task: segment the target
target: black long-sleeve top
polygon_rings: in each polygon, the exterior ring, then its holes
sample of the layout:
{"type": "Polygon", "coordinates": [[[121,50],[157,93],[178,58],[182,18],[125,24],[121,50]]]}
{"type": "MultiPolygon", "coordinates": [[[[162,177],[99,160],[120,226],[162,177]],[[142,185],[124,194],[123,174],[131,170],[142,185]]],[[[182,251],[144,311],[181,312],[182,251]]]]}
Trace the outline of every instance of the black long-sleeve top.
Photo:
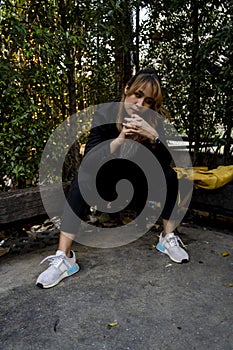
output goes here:
{"type": "MultiPolygon", "coordinates": [[[[163,186],[161,180],[161,169],[165,173],[169,170],[172,157],[166,145],[166,142],[161,115],[157,121],[156,131],[158,132],[161,142],[155,144],[147,139],[139,144],[133,142],[132,157],[130,152],[127,157],[121,156],[121,146],[113,153],[110,152],[110,145],[112,141],[118,137],[120,133],[117,127],[116,121],[120,104],[111,102],[103,105],[95,112],[87,144],[86,144],[84,157],[82,161],[79,173],[79,183],[85,183],[85,189],[92,193],[95,183],[103,198],[111,203],[117,196],[116,185],[120,179],[125,179],[129,180],[136,192],[131,203],[133,207],[143,205],[149,192],[154,193],[163,186]],[[158,162],[162,168],[158,168],[158,162]],[[140,146],[145,146],[147,150],[140,146]],[[149,183],[150,189],[148,188],[149,183]]],[[[126,196],[128,200],[128,189],[125,189],[126,196]]],[[[158,193],[155,197],[159,197],[158,193]]]]}
{"type": "MultiPolygon", "coordinates": [[[[110,152],[110,144],[114,139],[118,137],[120,132],[117,128],[116,124],[116,120],[119,107],[119,103],[115,102],[111,102],[105,104],[96,111],[94,115],[90,132],[87,143],[85,148],[85,152],[84,156],[88,155],[88,163],[94,166],[98,165],[99,161],[115,159],[119,157],[119,150],[112,154],[110,152]]],[[[160,143],[154,144],[147,140],[143,141],[142,144],[153,153],[163,168],[169,166],[172,158],[170,153],[168,149],[166,139],[164,133],[162,117],[158,116],[156,129],[159,135],[160,143]]]]}

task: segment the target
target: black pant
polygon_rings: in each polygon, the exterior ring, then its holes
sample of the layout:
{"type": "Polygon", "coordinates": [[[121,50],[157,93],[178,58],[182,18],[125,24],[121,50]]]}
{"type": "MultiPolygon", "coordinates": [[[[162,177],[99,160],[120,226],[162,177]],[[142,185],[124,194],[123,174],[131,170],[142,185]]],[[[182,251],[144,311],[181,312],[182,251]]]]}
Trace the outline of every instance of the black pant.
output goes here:
{"type": "MultiPolygon", "coordinates": [[[[176,172],[170,167],[163,168],[164,175],[166,180],[166,188],[162,188],[160,184],[155,182],[155,198],[148,198],[148,188],[146,179],[142,171],[136,167],[133,163],[129,167],[121,163],[121,166],[112,167],[114,165],[109,162],[104,165],[99,172],[96,179],[96,186],[101,197],[108,202],[112,202],[116,199],[117,195],[115,186],[120,179],[128,179],[134,188],[133,198],[124,210],[132,209],[140,213],[146,204],[146,200],[153,200],[159,203],[159,195],[166,190],[167,194],[161,216],[164,219],[174,219],[177,211],[177,205],[178,183],[176,172]]],[[[78,175],[71,185],[62,217],[61,230],[65,232],[74,234],[78,232],[81,222],[89,212],[90,205],[84,200],[80,190],[78,175]]],[[[86,178],[82,179],[82,187],[87,187],[87,190],[92,191],[89,187],[89,178],[87,173],[86,178]]],[[[92,203],[91,205],[96,204],[98,210],[98,203],[92,203]]]]}

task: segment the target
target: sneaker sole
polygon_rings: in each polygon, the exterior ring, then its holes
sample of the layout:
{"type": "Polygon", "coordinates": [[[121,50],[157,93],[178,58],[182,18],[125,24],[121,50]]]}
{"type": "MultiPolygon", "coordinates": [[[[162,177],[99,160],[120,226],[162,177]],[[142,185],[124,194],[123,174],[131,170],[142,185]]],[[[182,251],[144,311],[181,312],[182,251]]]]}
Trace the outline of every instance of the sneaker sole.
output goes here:
{"type": "Polygon", "coordinates": [[[43,284],[38,282],[36,285],[38,287],[42,289],[47,289],[55,286],[61,282],[64,279],[78,272],[80,269],[79,265],[77,263],[73,265],[72,268],[71,268],[63,273],[55,282],[49,285],[43,285],[43,284]]]}
{"type": "Polygon", "coordinates": [[[162,253],[163,253],[169,256],[170,259],[174,262],[182,264],[183,263],[188,263],[189,261],[189,259],[184,259],[180,261],[181,260],[177,260],[170,256],[169,252],[168,251],[165,247],[158,243],[156,246],[156,249],[162,253]]]}

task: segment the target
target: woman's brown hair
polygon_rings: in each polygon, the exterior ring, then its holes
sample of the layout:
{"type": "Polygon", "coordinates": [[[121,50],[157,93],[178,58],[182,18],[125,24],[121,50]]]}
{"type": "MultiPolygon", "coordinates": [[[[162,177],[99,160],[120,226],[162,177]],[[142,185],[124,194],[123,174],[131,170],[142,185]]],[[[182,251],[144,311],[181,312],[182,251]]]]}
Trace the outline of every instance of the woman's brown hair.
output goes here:
{"type": "MultiPolygon", "coordinates": [[[[152,89],[153,96],[155,103],[149,108],[157,112],[167,119],[170,119],[168,112],[163,105],[163,99],[162,92],[158,76],[154,68],[144,69],[140,70],[137,74],[130,79],[127,84],[127,94],[123,93],[121,100],[124,103],[126,96],[134,95],[135,91],[139,90],[149,83],[152,89]]],[[[122,121],[124,117],[123,108],[120,108],[117,120],[117,126],[120,131],[122,128],[122,121]]],[[[122,106],[123,107],[123,103],[122,106]]]]}

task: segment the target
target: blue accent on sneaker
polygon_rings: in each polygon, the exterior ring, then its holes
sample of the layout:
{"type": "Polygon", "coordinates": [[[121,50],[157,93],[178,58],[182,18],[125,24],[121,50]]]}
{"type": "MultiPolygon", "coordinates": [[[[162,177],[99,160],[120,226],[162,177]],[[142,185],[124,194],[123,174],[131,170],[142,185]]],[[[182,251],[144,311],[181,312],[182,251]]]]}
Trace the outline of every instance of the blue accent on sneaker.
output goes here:
{"type": "Polygon", "coordinates": [[[159,243],[158,243],[156,247],[159,251],[164,252],[165,252],[165,247],[159,243]]]}
{"type": "Polygon", "coordinates": [[[67,274],[70,275],[71,275],[79,270],[79,266],[76,264],[74,264],[68,271],[67,269],[67,274]]]}

